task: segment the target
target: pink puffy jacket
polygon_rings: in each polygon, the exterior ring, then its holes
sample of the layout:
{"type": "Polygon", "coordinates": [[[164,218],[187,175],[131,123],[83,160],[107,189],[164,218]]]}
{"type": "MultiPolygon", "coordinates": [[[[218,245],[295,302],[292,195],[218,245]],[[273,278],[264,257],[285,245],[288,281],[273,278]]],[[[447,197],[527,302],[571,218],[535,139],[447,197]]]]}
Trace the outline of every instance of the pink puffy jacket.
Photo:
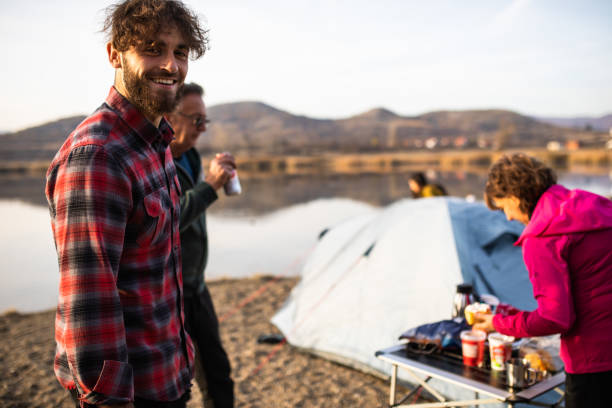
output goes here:
{"type": "Polygon", "coordinates": [[[538,306],[533,312],[522,311],[512,316],[495,315],[493,325],[498,332],[519,337],[530,337],[561,333],[561,357],[565,364],[566,371],[573,374],[591,373],[612,370],[612,201],[600,196],[580,190],[569,190],[560,185],[554,185],[545,192],[538,202],[530,221],[515,245],[522,245],[524,258],[538,306]]]}

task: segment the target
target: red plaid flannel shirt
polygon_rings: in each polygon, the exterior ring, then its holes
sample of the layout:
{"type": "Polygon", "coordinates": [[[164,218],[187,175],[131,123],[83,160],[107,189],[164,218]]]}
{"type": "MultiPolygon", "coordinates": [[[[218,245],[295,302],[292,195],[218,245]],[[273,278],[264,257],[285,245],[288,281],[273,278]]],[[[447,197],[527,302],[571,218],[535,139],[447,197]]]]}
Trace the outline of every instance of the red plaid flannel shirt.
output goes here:
{"type": "Polygon", "coordinates": [[[170,401],[178,399],[189,389],[192,376],[193,346],[185,330],[182,302],[182,283],[179,234],[180,188],[168,144],[173,138],[173,131],[163,118],[158,129],[112,87],[104,104],[74,130],[56,155],[47,173],[46,191],[60,270],[60,286],[55,328],[56,343],[55,372],[62,386],[69,389],[76,387],[84,404],[114,404],[132,402],[135,396],[151,400],[170,401]]]}

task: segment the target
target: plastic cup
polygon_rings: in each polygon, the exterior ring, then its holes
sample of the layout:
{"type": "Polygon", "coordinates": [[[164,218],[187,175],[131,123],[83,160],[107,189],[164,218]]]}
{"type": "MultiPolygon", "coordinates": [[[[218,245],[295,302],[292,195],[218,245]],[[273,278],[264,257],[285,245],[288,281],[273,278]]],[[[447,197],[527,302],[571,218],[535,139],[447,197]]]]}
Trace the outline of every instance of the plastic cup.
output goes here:
{"type": "Polygon", "coordinates": [[[462,343],[462,353],[464,365],[469,366],[482,366],[484,359],[484,355],[485,341],[487,337],[486,332],[475,330],[467,330],[461,332],[460,336],[462,343]]]}
{"type": "Polygon", "coordinates": [[[514,340],[514,337],[503,335],[499,333],[491,333],[488,337],[490,354],[491,366],[492,370],[504,370],[506,365],[505,362],[511,359],[512,349],[512,344],[514,340]]]}

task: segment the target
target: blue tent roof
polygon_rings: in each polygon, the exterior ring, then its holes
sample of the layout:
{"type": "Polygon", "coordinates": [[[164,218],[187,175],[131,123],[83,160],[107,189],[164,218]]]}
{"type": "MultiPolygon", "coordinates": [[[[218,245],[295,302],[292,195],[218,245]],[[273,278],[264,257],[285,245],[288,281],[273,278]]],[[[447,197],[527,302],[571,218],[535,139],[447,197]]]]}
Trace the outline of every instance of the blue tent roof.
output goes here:
{"type": "Polygon", "coordinates": [[[501,211],[490,211],[481,204],[477,204],[456,200],[448,201],[448,207],[462,274],[465,283],[471,283],[478,294],[488,293],[497,296],[501,301],[525,310],[534,310],[537,305],[532,293],[530,280],[522,258],[522,248],[513,245],[522,232],[524,226],[516,221],[508,222],[501,211]]]}

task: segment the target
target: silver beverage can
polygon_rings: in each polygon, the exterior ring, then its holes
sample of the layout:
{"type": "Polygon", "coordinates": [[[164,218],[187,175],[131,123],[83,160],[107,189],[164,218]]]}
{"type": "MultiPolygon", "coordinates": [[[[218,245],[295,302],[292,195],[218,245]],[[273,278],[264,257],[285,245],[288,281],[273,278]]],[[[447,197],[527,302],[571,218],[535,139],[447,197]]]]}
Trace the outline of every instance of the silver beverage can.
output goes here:
{"type": "Polygon", "coordinates": [[[237,195],[241,194],[241,185],[239,180],[238,175],[236,170],[234,170],[232,175],[230,179],[224,184],[224,191],[227,196],[237,195]]]}

